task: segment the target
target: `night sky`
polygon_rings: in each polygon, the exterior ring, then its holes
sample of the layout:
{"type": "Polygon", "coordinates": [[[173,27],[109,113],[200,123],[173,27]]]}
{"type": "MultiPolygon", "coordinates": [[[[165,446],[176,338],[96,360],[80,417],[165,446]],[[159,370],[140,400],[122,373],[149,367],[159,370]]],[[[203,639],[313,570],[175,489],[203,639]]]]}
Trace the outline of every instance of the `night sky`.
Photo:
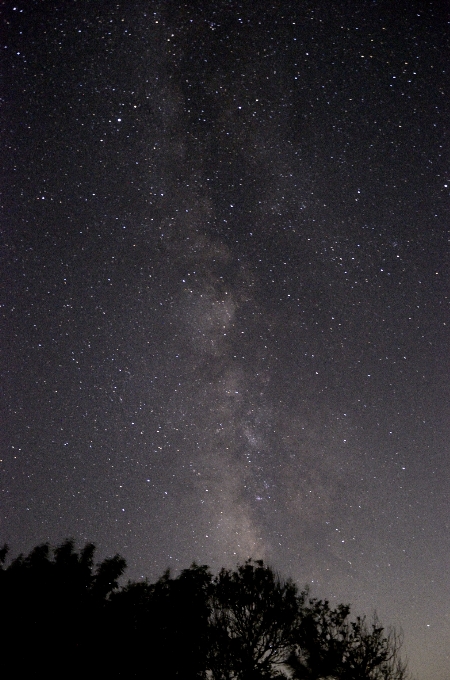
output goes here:
{"type": "Polygon", "coordinates": [[[161,2],[19,0],[2,2],[3,95],[3,178],[0,535],[15,555],[45,541],[56,544],[68,536],[97,543],[99,558],[119,552],[128,560],[128,578],[157,577],[169,566],[175,571],[196,562],[231,567],[251,556],[261,558],[332,604],[350,602],[356,615],[377,610],[382,622],[402,627],[411,670],[423,680],[448,680],[450,672],[450,506],[448,300],[448,77],[448,19],[443,2],[353,0],[161,2]]]}

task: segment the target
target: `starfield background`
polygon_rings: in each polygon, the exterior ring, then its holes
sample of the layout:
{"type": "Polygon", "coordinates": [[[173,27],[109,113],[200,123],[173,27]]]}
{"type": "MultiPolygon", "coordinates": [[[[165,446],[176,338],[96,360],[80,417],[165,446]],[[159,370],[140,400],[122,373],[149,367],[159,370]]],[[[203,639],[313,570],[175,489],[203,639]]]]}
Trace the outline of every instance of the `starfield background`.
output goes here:
{"type": "Polygon", "coordinates": [[[423,680],[446,680],[450,672],[448,328],[448,8],[444,2],[331,1],[100,2],[24,1],[1,3],[3,65],[2,424],[0,542],[7,541],[14,555],[44,541],[95,541],[101,557],[120,552],[128,562],[127,576],[157,578],[169,565],[175,572],[195,560],[214,569],[259,557],[332,603],[351,602],[354,613],[377,611],[383,623],[402,627],[411,670],[423,680]]]}

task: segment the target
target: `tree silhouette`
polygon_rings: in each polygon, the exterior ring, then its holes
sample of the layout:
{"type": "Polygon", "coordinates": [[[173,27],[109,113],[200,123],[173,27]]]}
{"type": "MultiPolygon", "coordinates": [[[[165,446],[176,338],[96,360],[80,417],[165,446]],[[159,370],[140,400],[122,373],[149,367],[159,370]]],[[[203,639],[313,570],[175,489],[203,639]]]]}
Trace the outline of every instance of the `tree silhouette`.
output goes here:
{"type": "Polygon", "coordinates": [[[312,599],[304,610],[295,637],[295,643],[287,663],[291,669],[295,680],[406,680],[408,676],[406,664],[401,661],[399,653],[402,638],[392,630],[386,635],[376,616],[369,626],[366,617],[359,617],[354,621],[349,620],[350,606],[340,605],[335,609],[331,609],[328,602],[312,599]]]}
{"type": "Polygon", "coordinates": [[[3,672],[26,678],[40,677],[44,674],[51,678],[131,678],[154,674],[158,668],[167,680],[404,680],[409,677],[406,665],[400,658],[401,637],[392,630],[385,631],[375,616],[370,623],[365,616],[350,620],[350,606],[340,605],[333,610],[327,601],[309,599],[307,591],[299,591],[292,581],[281,579],[276,572],[261,561],[249,560],[234,570],[222,569],[214,579],[207,566],[194,564],[173,578],[168,570],[155,582],[131,582],[119,589],[119,579],[125,569],[125,560],[118,555],[94,565],[95,546],[90,542],[77,552],[73,539],[68,539],[54,549],[47,544],[38,545],[27,555],[20,554],[6,566],[7,546],[0,548],[0,649],[3,672]]]}
{"type": "Polygon", "coordinates": [[[212,576],[206,566],[199,566],[194,563],[189,569],[185,569],[175,578],[171,578],[170,571],[166,571],[154,585],[147,582],[129,583],[111,598],[112,610],[115,622],[115,627],[121,629],[121,650],[119,662],[128,678],[139,674],[139,669],[148,665],[149,658],[157,658],[164,669],[164,677],[169,678],[195,679],[203,677],[208,643],[209,605],[210,588],[212,576]]]}
{"type": "Polygon", "coordinates": [[[70,678],[77,664],[92,664],[102,639],[106,617],[104,612],[110,594],[117,586],[117,580],[126,568],[125,560],[118,555],[102,562],[94,569],[93,560],[95,548],[93,544],[87,544],[78,554],[74,548],[74,541],[69,539],[53,550],[46,544],[36,546],[27,556],[19,555],[4,569],[7,548],[1,550],[2,566],[0,574],[0,601],[1,605],[0,636],[4,664],[20,668],[19,677],[39,677],[43,672],[38,660],[51,660],[54,665],[64,668],[68,659],[73,658],[74,664],[72,670],[66,669],[63,675],[70,678]]]}
{"type": "Polygon", "coordinates": [[[276,677],[280,672],[280,665],[288,658],[292,643],[292,637],[303,603],[303,596],[298,596],[297,587],[290,581],[282,581],[275,572],[260,561],[250,560],[233,571],[223,569],[215,580],[212,598],[212,611],[210,621],[210,647],[208,664],[214,680],[226,680],[234,678],[241,680],[251,680],[276,677]]]}

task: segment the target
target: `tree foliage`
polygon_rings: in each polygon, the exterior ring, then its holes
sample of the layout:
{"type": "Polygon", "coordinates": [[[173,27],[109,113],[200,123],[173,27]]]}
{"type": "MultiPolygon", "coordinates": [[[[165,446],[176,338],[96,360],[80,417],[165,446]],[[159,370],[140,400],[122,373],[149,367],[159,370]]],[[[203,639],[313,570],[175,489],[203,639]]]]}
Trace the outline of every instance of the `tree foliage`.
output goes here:
{"type": "Polygon", "coordinates": [[[89,543],[77,553],[73,540],[69,539],[53,550],[46,544],[38,545],[27,555],[19,555],[5,568],[7,549],[5,545],[0,554],[2,566],[0,570],[0,636],[3,665],[14,668],[17,677],[39,677],[42,673],[42,664],[51,663],[61,668],[70,660],[75,664],[64,671],[65,677],[74,677],[86,663],[92,664],[97,649],[104,649],[106,610],[110,604],[109,598],[126,566],[125,560],[117,555],[94,566],[95,545],[89,543]]]}
{"type": "Polygon", "coordinates": [[[298,594],[297,587],[290,581],[282,581],[276,573],[260,561],[253,562],[250,560],[233,571],[223,569],[215,580],[211,602],[212,607],[210,620],[211,642],[209,653],[209,663],[212,677],[216,680],[269,678],[274,676],[278,668],[288,657],[299,615],[299,606],[302,601],[298,594]]]}
{"type": "Polygon", "coordinates": [[[331,609],[328,602],[312,599],[304,610],[296,634],[296,639],[289,658],[288,663],[296,680],[405,680],[408,676],[406,664],[401,660],[400,653],[402,639],[393,629],[385,632],[375,614],[370,625],[366,617],[357,617],[355,621],[350,620],[350,606],[340,605],[335,609],[331,609]]]}
{"type": "Polygon", "coordinates": [[[344,604],[332,609],[328,602],[309,598],[307,590],[300,591],[292,581],[283,579],[261,561],[249,560],[234,570],[223,569],[214,578],[207,566],[194,564],[174,578],[168,570],[155,582],[130,582],[119,588],[119,580],[125,570],[126,562],[119,554],[94,564],[95,546],[90,542],[77,552],[73,540],[69,539],[53,549],[47,544],[38,545],[27,556],[19,555],[6,566],[8,552],[7,545],[0,549],[0,645],[3,667],[19,677],[124,678],[162,676],[169,680],[264,680],[288,678],[295,680],[408,680],[407,667],[400,657],[401,637],[393,630],[385,631],[376,617],[369,622],[366,617],[350,618],[350,608],[344,604]]]}

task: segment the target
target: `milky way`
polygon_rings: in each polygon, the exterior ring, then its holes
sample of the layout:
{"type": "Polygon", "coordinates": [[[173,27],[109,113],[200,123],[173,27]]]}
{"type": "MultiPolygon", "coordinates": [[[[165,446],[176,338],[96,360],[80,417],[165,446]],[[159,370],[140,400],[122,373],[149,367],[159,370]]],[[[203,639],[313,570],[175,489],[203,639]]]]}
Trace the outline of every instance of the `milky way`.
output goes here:
{"type": "Polygon", "coordinates": [[[10,3],[4,8],[5,104],[2,373],[1,535],[15,554],[43,541],[96,541],[100,556],[120,552],[127,560],[129,578],[158,577],[168,565],[176,571],[195,560],[217,569],[252,557],[263,558],[317,596],[352,604],[355,614],[377,610],[383,623],[402,626],[412,670],[423,680],[446,680],[449,666],[448,503],[448,212],[446,67],[446,18],[435,2],[315,2],[137,2],[10,3]]]}

